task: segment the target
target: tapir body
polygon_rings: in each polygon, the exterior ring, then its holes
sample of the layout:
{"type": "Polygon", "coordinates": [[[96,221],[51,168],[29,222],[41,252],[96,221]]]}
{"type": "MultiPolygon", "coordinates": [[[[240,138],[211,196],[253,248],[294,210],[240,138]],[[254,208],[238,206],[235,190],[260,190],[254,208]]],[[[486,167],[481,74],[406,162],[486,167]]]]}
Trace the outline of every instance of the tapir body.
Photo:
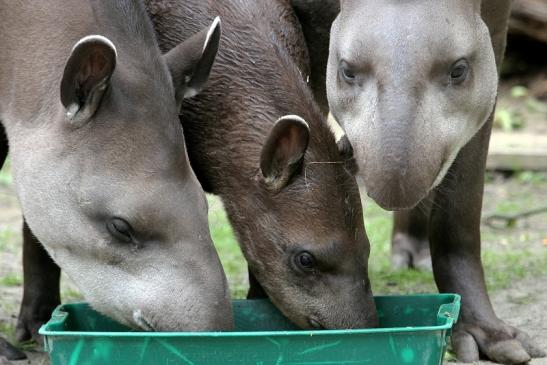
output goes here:
{"type": "Polygon", "coordinates": [[[218,14],[223,20],[223,37],[209,83],[202,93],[184,103],[182,118],[191,163],[204,189],[221,197],[250,269],[252,287],[249,296],[258,296],[259,284],[267,295],[289,319],[303,328],[347,328],[372,326],[376,324],[376,316],[367,274],[368,241],[364,229],[358,186],[351,170],[352,159],[337,144],[306,83],[309,72],[307,48],[295,15],[287,1],[247,1],[241,0],[219,1],[150,1],[146,2],[157,32],[160,45],[166,51],[181,40],[185,34],[201,27],[218,14]]]}
{"type": "MultiPolygon", "coordinates": [[[[543,354],[524,333],[502,322],[494,313],[487,294],[480,257],[480,220],[484,179],[484,171],[496,94],[498,73],[504,53],[510,1],[484,0],[441,1],[437,0],[394,1],[342,0],[339,8],[336,1],[293,0],[306,34],[313,64],[319,74],[326,72],[326,85],[315,81],[314,88],[320,99],[327,100],[330,111],[345,132],[354,150],[357,164],[367,192],[379,205],[392,210],[412,209],[397,212],[393,240],[393,262],[399,266],[427,266],[430,245],[435,278],[440,291],[462,294],[462,315],[453,335],[453,347],[459,359],[468,362],[479,360],[479,353],[499,363],[520,364],[543,354]],[[323,46],[329,42],[324,30],[332,22],[329,51],[323,46]]],[[[324,75],[312,75],[312,80],[321,80],[324,75]]]]}
{"type": "MultiPolygon", "coordinates": [[[[218,21],[165,56],[161,56],[149,19],[139,1],[106,1],[57,0],[44,2],[26,1],[0,1],[0,121],[5,128],[0,155],[2,164],[9,148],[16,191],[27,225],[24,230],[25,292],[17,334],[20,339],[28,339],[49,316],[52,307],[59,302],[59,271],[52,259],[63,268],[96,309],[129,326],[143,330],[218,330],[232,328],[232,317],[226,280],[208,230],[206,197],[189,165],[178,114],[180,104],[185,94],[195,94],[208,74],[217,49],[220,29],[218,21]]],[[[18,355],[8,351],[7,355],[13,358],[18,355]]]]}

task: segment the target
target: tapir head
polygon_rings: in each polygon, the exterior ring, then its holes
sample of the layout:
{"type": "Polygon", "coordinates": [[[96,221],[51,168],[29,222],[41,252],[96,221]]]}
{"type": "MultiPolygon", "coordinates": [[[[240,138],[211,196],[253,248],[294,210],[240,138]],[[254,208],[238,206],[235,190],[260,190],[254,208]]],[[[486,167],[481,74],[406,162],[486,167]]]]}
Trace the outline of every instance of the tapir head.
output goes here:
{"type": "Polygon", "coordinates": [[[342,0],[340,14],[332,26],[330,51],[327,74],[327,91],[331,112],[344,129],[353,146],[358,165],[368,193],[378,204],[387,209],[400,209],[413,207],[440,183],[460,150],[484,124],[491,113],[494,105],[497,87],[497,74],[494,55],[488,30],[480,15],[480,0],[415,0],[407,1],[385,0],[342,0]]]}
{"type": "Polygon", "coordinates": [[[236,202],[226,200],[225,204],[235,228],[249,267],[272,301],[291,321],[303,328],[319,328],[334,329],[363,328],[377,325],[377,317],[370,284],[367,265],[370,248],[364,227],[361,203],[357,184],[351,168],[351,160],[337,149],[334,137],[326,125],[313,124],[313,129],[299,116],[289,115],[278,119],[262,146],[260,161],[253,184],[245,187],[246,193],[236,202]]]}
{"type": "Polygon", "coordinates": [[[15,148],[14,172],[24,213],[30,227],[53,258],[74,281],[94,308],[135,329],[157,331],[230,329],[233,325],[227,282],[209,233],[205,195],[189,164],[178,114],[182,98],[196,94],[207,79],[218,48],[221,25],[218,20],[162,57],[148,23],[137,32],[124,35],[145,34],[145,40],[127,41],[124,37],[86,36],[66,49],[66,60],[59,69],[58,80],[51,102],[38,124],[15,148]]]}

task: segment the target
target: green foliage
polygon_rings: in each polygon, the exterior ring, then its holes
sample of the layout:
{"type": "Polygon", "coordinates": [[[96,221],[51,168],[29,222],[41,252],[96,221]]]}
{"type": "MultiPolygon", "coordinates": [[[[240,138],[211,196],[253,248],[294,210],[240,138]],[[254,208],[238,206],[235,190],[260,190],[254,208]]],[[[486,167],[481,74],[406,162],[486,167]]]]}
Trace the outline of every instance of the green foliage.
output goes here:
{"type": "Polygon", "coordinates": [[[524,171],[517,172],[515,176],[518,181],[522,183],[529,184],[541,184],[547,182],[547,175],[545,172],[541,172],[529,171],[524,170],[524,171]]]}
{"type": "Polygon", "coordinates": [[[499,107],[496,111],[494,122],[495,125],[499,127],[503,130],[508,132],[520,129],[524,126],[524,119],[522,115],[519,111],[512,109],[504,107],[499,107]]]}
{"type": "Polygon", "coordinates": [[[61,300],[63,303],[70,302],[80,301],[84,300],[83,296],[82,295],[78,290],[71,288],[63,288],[61,292],[61,300]]]}
{"type": "Polygon", "coordinates": [[[19,238],[11,228],[12,227],[2,227],[4,228],[0,228],[0,251],[8,251],[13,252],[14,247],[16,242],[19,238]]]}
{"type": "Polygon", "coordinates": [[[248,289],[247,278],[247,265],[238,244],[231,226],[228,220],[220,199],[212,195],[208,195],[209,211],[209,224],[212,238],[219,255],[228,279],[232,295],[237,298],[245,298],[248,289]]]}
{"type": "Polygon", "coordinates": [[[15,334],[16,330],[15,326],[7,322],[1,321],[0,322],[0,333],[4,335],[9,342],[14,343],[15,343],[15,334]]]}
{"type": "Polygon", "coordinates": [[[4,163],[3,167],[0,171],[0,185],[5,186],[10,186],[13,182],[12,176],[11,173],[11,165],[9,157],[4,163]]]}
{"type": "Polygon", "coordinates": [[[526,87],[522,86],[515,86],[511,88],[511,97],[514,98],[523,98],[528,96],[528,90],[526,87]]]}
{"type": "Polygon", "coordinates": [[[23,281],[21,275],[14,273],[9,273],[0,278],[0,286],[13,287],[22,285],[23,281]]]}

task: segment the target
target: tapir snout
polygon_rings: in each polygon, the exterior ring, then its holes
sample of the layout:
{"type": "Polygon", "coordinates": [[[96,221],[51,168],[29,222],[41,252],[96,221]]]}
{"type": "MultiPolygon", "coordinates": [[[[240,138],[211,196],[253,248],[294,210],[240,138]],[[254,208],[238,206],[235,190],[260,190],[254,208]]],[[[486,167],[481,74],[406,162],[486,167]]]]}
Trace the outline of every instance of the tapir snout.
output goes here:
{"type": "Polygon", "coordinates": [[[365,183],[367,194],[385,209],[396,210],[413,206],[427,195],[441,171],[444,162],[448,157],[449,146],[445,146],[443,140],[438,140],[434,143],[426,143],[429,131],[418,128],[424,122],[419,118],[423,118],[419,102],[423,96],[418,88],[407,90],[401,86],[394,85],[386,90],[378,89],[377,118],[374,122],[380,124],[370,128],[367,134],[375,141],[381,141],[364,146],[356,146],[355,151],[357,158],[361,163],[361,174],[365,183]]]}

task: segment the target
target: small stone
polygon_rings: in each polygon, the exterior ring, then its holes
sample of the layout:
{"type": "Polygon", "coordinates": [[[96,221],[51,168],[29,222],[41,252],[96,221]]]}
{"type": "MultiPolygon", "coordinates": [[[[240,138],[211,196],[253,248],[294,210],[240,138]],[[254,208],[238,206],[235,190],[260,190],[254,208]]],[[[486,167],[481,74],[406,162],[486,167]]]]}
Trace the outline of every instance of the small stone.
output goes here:
{"type": "Polygon", "coordinates": [[[3,356],[0,356],[0,365],[12,365],[12,363],[3,356]]]}

